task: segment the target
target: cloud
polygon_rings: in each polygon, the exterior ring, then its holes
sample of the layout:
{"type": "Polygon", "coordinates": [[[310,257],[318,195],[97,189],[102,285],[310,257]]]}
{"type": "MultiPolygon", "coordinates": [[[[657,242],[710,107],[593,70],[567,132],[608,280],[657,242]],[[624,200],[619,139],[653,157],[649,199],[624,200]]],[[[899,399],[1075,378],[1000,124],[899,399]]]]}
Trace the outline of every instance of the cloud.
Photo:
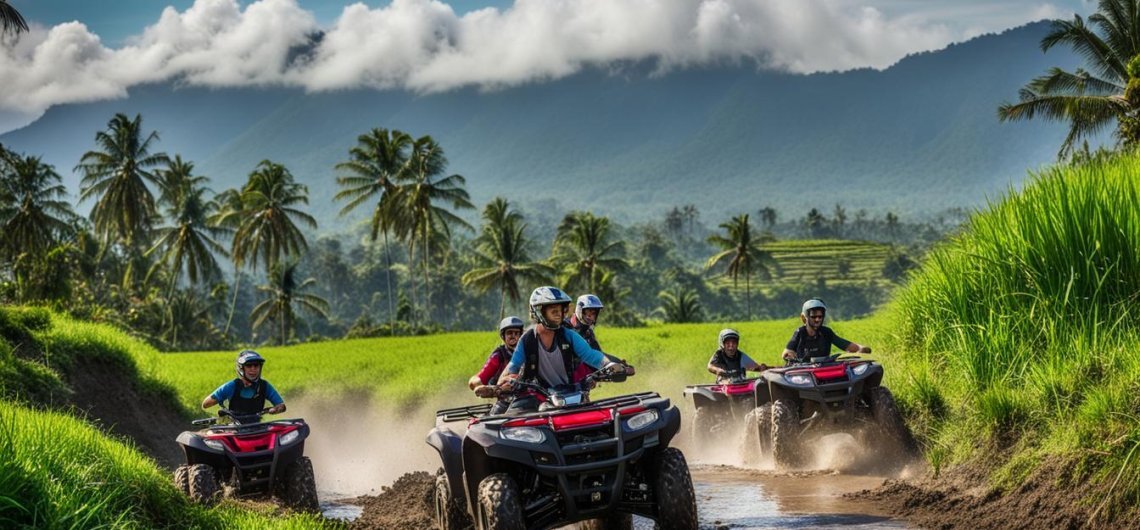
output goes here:
{"type": "MultiPolygon", "coordinates": [[[[470,85],[490,89],[561,78],[592,66],[603,67],[617,62],[650,61],[662,72],[697,65],[729,62],[800,73],[870,67],[883,69],[909,53],[937,49],[986,28],[955,29],[954,24],[917,13],[891,15],[852,0],[518,0],[506,10],[488,8],[457,15],[448,4],[435,0],[395,0],[383,7],[371,8],[359,2],[345,7],[331,27],[323,27],[294,0],[259,0],[242,9],[236,0],[198,0],[183,13],[168,6],[157,21],[118,50],[108,48],[80,22],[70,22],[47,29],[38,26],[14,41],[8,36],[0,52],[0,115],[38,115],[51,105],[125,97],[129,88],[138,84],[170,81],[197,86],[294,86],[314,92],[354,88],[401,89],[432,93],[470,85]]],[[[1061,12],[1048,3],[1024,10],[1025,21],[1061,12]]]]}

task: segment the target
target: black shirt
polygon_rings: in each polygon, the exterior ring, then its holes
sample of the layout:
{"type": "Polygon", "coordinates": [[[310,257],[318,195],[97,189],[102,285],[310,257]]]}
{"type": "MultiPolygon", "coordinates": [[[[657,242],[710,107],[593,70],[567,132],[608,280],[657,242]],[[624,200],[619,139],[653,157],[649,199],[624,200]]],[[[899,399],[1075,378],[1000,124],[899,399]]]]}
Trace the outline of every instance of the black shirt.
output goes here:
{"type": "Polygon", "coordinates": [[[806,326],[800,326],[793,334],[785,349],[795,351],[798,361],[805,361],[813,357],[822,357],[830,355],[832,345],[844,350],[852,343],[839,337],[829,328],[821,325],[814,336],[809,336],[806,326]]]}

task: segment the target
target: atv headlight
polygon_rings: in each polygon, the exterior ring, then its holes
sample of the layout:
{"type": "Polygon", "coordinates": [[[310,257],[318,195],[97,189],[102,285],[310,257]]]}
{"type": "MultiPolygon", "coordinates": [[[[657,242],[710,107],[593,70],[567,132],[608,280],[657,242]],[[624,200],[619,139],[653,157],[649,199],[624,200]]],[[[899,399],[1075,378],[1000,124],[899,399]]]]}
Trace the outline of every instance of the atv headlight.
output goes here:
{"type": "Polygon", "coordinates": [[[506,439],[528,443],[537,444],[541,443],[545,440],[545,435],[542,430],[532,427],[513,427],[500,430],[501,436],[506,439]]]}
{"type": "Polygon", "coordinates": [[[659,416],[657,410],[651,409],[635,415],[625,421],[626,427],[630,430],[638,430],[652,424],[658,420],[659,416]]]}
{"type": "Polygon", "coordinates": [[[790,384],[795,385],[810,385],[812,382],[811,376],[806,373],[795,373],[793,374],[785,374],[785,378],[790,384]]]}
{"type": "Polygon", "coordinates": [[[210,448],[217,451],[224,451],[225,447],[221,441],[214,439],[204,439],[205,445],[210,448]]]}
{"type": "Polygon", "coordinates": [[[286,445],[296,441],[300,434],[300,430],[294,430],[282,435],[279,439],[280,445],[286,445]]]}
{"type": "Polygon", "coordinates": [[[852,367],[852,371],[854,375],[861,375],[867,372],[869,364],[865,363],[861,363],[852,367]]]}

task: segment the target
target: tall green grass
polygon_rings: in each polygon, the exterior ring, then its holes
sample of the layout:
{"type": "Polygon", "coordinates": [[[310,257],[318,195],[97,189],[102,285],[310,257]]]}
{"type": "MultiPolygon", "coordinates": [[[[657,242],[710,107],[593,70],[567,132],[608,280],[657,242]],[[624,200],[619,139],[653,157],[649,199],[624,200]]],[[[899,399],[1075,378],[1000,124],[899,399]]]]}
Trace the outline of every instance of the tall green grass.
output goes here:
{"type": "Polygon", "coordinates": [[[1118,508],[1140,500],[1140,467],[1131,462],[1140,434],[1140,357],[1134,353],[1140,338],[1140,182],[1140,157],[1129,155],[1111,161],[1079,167],[1054,167],[1034,176],[1022,192],[1014,192],[975,215],[961,235],[930,253],[922,267],[897,296],[895,308],[908,378],[900,390],[931,446],[952,447],[958,462],[983,454],[1008,456],[999,460],[1018,469],[998,474],[1017,478],[1028,461],[1034,465],[1044,456],[1056,456],[1112,486],[1108,504],[1118,508]],[[1001,452],[978,451],[978,447],[999,448],[1001,452]]]}
{"type": "Polygon", "coordinates": [[[336,527],[313,515],[273,517],[226,504],[214,509],[207,509],[190,503],[173,485],[169,474],[128,444],[109,437],[81,420],[63,413],[38,411],[0,400],[0,528],[90,529],[99,528],[197,528],[208,529],[241,528],[253,529],[272,528],[294,529],[336,527]]]}

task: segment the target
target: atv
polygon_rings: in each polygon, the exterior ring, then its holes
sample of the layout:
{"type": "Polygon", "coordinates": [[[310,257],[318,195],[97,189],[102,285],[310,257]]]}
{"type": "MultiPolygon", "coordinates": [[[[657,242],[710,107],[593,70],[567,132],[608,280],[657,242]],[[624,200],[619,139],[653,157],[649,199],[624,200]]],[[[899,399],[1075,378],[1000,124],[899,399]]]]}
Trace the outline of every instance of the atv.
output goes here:
{"type": "Polygon", "coordinates": [[[878,436],[881,443],[875,445],[897,453],[912,455],[916,454],[916,443],[899,414],[892,393],[882,385],[883,369],[879,363],[856,356],[836,354],[797,362],[789,361],[785,367],[770,369],[760,375],[765,382],[756,387],[757,409],[749,416],[748,429],[758,435],[761,451],[771,450],[776,466],[783,468],[798,466],[803,456],[803,449],[819,436],[835,432],[849,432],[859,426],[869,427],[867,433],[878,436]]]}
{"type": "Polygon", "coordinates": [[[683,395],[692,397],[695,409],[692,428],[692,438],[696,444],[702,444],[718,438],[730,425],[743,423],[747,415],[763,403],[757,401],[757,386],[766,386],[766,381],[759,377],[747,378],[740,371],[728,371],[718,384],[690,385],[685,387],[683,395]]]}
{"type": "Polygon", "coordinates": [[[269,409],[250,414],[239,414],[224,408],[218,412],[220,418],[229,418],[231,424],[219,425],[219,418],[207,418],[192,421],[193,425],[205,427],[202,431],[184,431],[176,438],[185,453],[186,462],[174,471],[174,480],[177,486],[194,501],[210,505],[222,494],[241,497],[272,494],[294,509],[314,512],[319,509],[312,463],[308,457],[303,456],[304,441],[309,434],[309,426],[301,419],[286,419],[260,423],[261,418],[269,409]]]}
{"type": "Polygon", "coordinates": [[[589,401],[587,392],[593,381],[621,381],[626,375],[605,368],[586,377],[581,383],[547,389],[534,384],[516,383],[516,391],[529,390],[547,399],[537,411],[511,415],[489,415],[490,404],[439,410],[435,428],[427,435],[427,443],[438,451],[444,467],[435,484],[435,525],[442,530],[464,528],[474,523],[476,530],[547,529],[582,521],[585,528],[630,529],[633,514],[655,519],[660,529],[697,529],[695,495],[688,467],[682,452],[667,445],[680,428],[680,413],[666,398],[647,392],[589,401]],[[456,434],[447,424],[468,421],[465,435],[456,434]]]}

